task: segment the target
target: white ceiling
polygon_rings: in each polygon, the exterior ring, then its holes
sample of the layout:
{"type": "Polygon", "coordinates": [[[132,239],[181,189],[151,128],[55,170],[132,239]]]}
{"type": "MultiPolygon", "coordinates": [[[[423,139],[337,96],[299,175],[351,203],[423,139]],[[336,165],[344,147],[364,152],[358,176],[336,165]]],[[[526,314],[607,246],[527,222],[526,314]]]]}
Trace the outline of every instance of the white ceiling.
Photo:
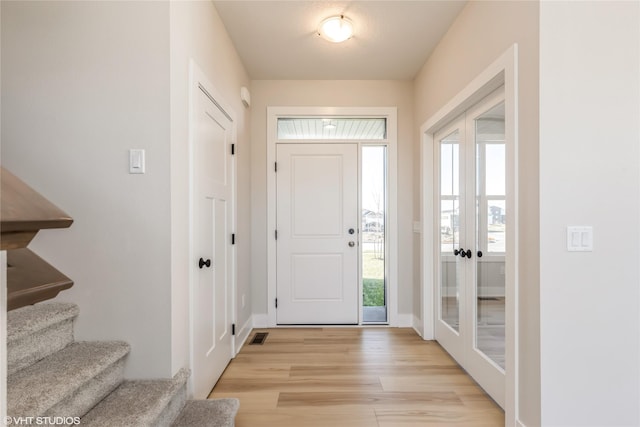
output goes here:
{"type": "Polygon", "coordinates": [[[466,3],[461,0],[434,1],[430,0],[360,1],[263,1],[221,0],[214,3],[249,74],[252,79],[298,79],[302,80],[325,79],[331,80],[350,79],[387,79],[400,80],[413,79],[432,51],[466,3]],[[330,16],[341,14],[346,16],[354,22],[354,38],[340,44],[331,43],[317,36],[317,27],[322,20],[330,16]]]}

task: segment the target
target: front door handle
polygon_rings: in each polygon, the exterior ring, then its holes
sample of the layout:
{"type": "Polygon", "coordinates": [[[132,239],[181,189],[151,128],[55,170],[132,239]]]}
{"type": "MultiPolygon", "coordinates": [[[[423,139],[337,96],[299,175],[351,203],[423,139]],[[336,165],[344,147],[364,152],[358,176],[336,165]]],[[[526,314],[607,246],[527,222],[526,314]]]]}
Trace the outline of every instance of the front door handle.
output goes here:
{"type": "Polygon", "coordinates": [[[212,260],[208,259],[206,261],[201,257],[198,264],[200,269],[202,269],[205,265],[207,268],[211,266],[211,261],[212,260]]]}
{"type": "Polygon", "coordinates": [[[355,242],[353,241],[349,241],[348,245],[349,247],[353,247],[355,246],[355,242]]]}

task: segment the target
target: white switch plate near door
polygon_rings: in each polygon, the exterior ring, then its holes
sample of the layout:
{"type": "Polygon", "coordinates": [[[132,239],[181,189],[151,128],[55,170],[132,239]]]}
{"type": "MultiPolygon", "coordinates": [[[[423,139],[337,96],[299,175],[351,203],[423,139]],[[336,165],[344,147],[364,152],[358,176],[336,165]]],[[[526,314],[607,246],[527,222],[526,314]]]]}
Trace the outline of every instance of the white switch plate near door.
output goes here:
{"type": "Polygon", "coordinates": [[[593,251],[593,227],[589,226],[567,226],[567,251],[593,251]]]}
{"type": "Polygon", "coordinates": [[[145,174],[145,149],[129,149],[129,174],[145,174]]]}

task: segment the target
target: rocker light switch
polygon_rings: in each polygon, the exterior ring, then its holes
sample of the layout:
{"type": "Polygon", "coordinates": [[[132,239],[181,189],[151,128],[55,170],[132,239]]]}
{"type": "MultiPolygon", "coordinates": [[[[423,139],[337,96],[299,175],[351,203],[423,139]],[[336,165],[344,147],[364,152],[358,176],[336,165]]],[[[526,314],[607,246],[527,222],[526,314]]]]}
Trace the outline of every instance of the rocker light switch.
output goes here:
{"type": "Polygon", "coordinates": [[[569,226],[567,229],[567,251],[593,251],[593,228],[590,226],[569,226]]]}
{"type": "Polygon", "coordinates": [[[129,174],[145,174],[145,149],[129,149],[129,174]]]}

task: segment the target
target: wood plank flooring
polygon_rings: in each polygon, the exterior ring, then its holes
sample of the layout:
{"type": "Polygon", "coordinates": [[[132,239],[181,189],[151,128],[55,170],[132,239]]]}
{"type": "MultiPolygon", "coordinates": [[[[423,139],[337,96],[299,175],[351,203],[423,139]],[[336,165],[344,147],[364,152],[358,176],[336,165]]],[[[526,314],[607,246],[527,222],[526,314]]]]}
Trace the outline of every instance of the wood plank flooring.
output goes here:
{"type": "Polygon", "coordinates": [[[423,340],[411,329],[393,328],[307,328],[301,329],[268,329],[254,330],[239,354],[229,365],[211,393],[210,398],[235,397],[240,398],[240,407],[235,427],[420,427],[443,426],[496,427],[504,426],[504,413],[437,343],[423,340]],[[264,345],[248,345],[255,332],[269,332],[264,345]]]}

